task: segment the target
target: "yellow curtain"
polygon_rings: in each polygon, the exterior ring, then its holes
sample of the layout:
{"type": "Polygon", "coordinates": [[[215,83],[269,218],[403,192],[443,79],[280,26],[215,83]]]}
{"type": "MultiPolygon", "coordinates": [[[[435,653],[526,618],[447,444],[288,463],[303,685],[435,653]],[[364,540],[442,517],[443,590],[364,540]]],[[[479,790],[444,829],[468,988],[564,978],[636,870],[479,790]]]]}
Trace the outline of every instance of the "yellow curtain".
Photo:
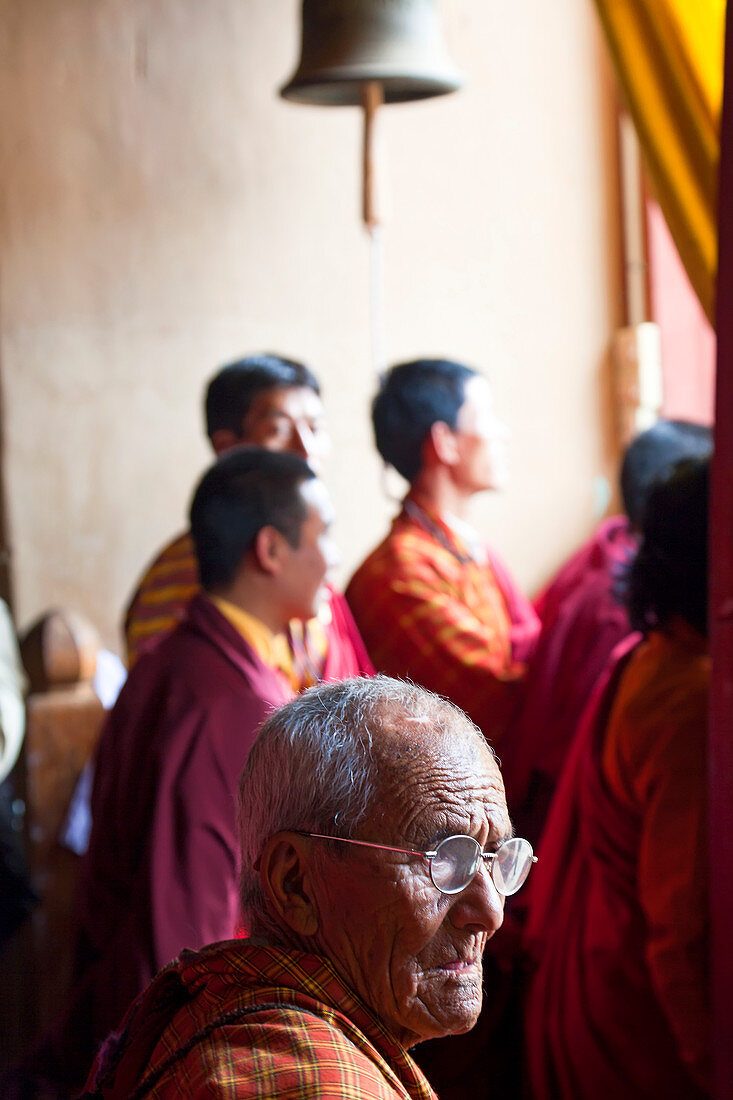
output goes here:
{"type": "Polygon", "coordinates": [[[722,98],[725,0],[596,0],[619,78],[635,122],[650,178],[691,282],[709,318],[713,321],[715,279],[717,264],[717,174],[719,154],[719,125],[722,98]]]}

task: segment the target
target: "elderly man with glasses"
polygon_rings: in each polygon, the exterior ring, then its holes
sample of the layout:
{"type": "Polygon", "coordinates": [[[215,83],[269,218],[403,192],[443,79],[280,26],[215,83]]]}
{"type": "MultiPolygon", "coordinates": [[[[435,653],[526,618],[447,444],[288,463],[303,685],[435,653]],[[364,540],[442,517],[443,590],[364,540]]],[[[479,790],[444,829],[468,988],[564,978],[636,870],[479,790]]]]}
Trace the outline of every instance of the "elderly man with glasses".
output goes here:
{"type": "Polygon", "coordinates": [[[265,723],[245,766],[239,786],[242,915],[250,938],[213,945],[197,953],[185,952],[156,978],[105,1045],[91,1073],[85,1096],[107,1097],[152,1096],[430,1098],[435,1094],[407,1050],[423,1040],[469,1031],[477,1019],[482,1001],[482,954],[486,942],[502,925],[504,897],[519,890],[534,861],[529,843],[513,837],[499,768],[482,735],[457,707],[419,687],[378,676],[316,687],[274,712],[265,723]]]}

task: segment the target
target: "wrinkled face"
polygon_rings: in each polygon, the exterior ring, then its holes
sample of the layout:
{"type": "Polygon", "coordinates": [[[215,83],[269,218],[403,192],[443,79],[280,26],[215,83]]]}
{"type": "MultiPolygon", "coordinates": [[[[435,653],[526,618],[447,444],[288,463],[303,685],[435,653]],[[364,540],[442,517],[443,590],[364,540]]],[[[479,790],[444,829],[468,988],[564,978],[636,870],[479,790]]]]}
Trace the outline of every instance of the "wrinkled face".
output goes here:
{"type": "Polygon", "coordinates": [[[333,510],[329,495],[323,483],[316,478],[302,483],[300,493],[307,507],[307,513],[301,527],[299,543],[297,547],[284,546],[287,559],[281,577],[280,593],[286,607],[286,619],[309,619],[315,615],[325,595],[324,587],[328,572],[339,563],[339,554],[331,536],[333,510]]]}
{"type": "Polygon", "coordinates": [[[457,482],[469,492],[491,489],[499,490],[505,487],[508,479],[507,448],[509,431],[496,414],[491,391],[487,382],[482,376],[475,376],[468,381],[465,388],[465,399],[458,415],[455,435],[459,449],[459,461],[454,471],[457,482]]]}
{"type": "MultiPolygon", "coordinates": [[[[318,950],[332,960],[346,980],[407,1047],[424,1039],[465,1032],[475,1024],[482,1001],[482,953],[488,937],[502,925],[503,903],[484,864],[473,881],[459,895],[441,895],[430,879],[428,863],[421,857],[340,844],[337,855],[322,841],[311,841],[325,847],[325,853],[312,865],[319,910],[318,950]]],[[[415,724],[415,738],[402,738],[392,761],[380,766],[379,811],[359,827],[357,839],[411,848],[430,849],[447,836],[462,833],[475,837],[484,849],[494,848],[511,833],[502,780],[487,746],[459,734],[455,737],[428,735],[428,747],[418,745],[426,730],[415,724]]]]}
{"type": "Polygon", "coordinates": [[[274,451],[294,453],[307,460],[316,473],[321,473],[323,464],[330,451],[330,441],[325,428],[322,405],[319,397],[310,387],[272,387],[261,392],[255,397],[242,425],[240,442],[274,451]]]}

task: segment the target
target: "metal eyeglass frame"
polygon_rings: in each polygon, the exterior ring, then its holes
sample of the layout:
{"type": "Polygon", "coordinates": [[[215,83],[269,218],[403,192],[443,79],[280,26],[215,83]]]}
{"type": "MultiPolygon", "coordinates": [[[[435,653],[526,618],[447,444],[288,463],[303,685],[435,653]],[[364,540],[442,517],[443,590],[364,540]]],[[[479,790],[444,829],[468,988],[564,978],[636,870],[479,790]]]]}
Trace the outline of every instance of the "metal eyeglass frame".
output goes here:
{"type": "Polygon", "coordinates": [[[478,872],[478,868],[464,885],[453,890],[448,890],[438,885],[433,876],[432,867],[432,861],[438,856],[441,846],[447,842],[454,839],[469,840],[476,844],[477,853],[488,868],[495,887],[502,896],[510,896],[520,889],[526,879],[509,895],[504,894],[499,888],[494,879],[491,865],[497,857],[499,851],[503,845],[515,840],[523,840],[532,854],[531,859],[532,864],[538,862],[538,857],[534,855],[531,844],[523,838],[513,837],[502,842],[497,850],[493,852],[482,851],[478,842],[475,838],[462,834],[455,834],[440,841],[435,850],[429,850],[407,849],[353,839],[320,834],[305,831],[293,830],[303,836],[319,839],[323,839],[376,849],[390,851],[402,854],[410,854],[419,855],[428,861],[431,880],[435,886],[441,893],[451,896],[461,892],[468,886],[478,872]]]}

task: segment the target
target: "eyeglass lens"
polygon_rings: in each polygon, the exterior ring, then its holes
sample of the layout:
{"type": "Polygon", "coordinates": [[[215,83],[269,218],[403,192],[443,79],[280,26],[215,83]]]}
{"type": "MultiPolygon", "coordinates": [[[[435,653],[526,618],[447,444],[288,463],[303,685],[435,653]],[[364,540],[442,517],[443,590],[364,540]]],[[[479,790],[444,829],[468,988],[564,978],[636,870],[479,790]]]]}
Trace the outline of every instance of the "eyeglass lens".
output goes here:
{"type": "MultiPolygon", "coordinates": [[[[474,838],[467,836],[454,836],[444,840],[437,846],[436,853],[430,862],[430,872],[433,883],[441,891],[449,894],[458,893],[468,885],[477,873],[482,856],[481,847],[474,838]]],[[[518,891],[526,879],[532,865],[533,851],[529,842],[521,838],[513,838],[500,845],[490,862],[490,871],[497,891],[507,897],[518,891]]]]}

